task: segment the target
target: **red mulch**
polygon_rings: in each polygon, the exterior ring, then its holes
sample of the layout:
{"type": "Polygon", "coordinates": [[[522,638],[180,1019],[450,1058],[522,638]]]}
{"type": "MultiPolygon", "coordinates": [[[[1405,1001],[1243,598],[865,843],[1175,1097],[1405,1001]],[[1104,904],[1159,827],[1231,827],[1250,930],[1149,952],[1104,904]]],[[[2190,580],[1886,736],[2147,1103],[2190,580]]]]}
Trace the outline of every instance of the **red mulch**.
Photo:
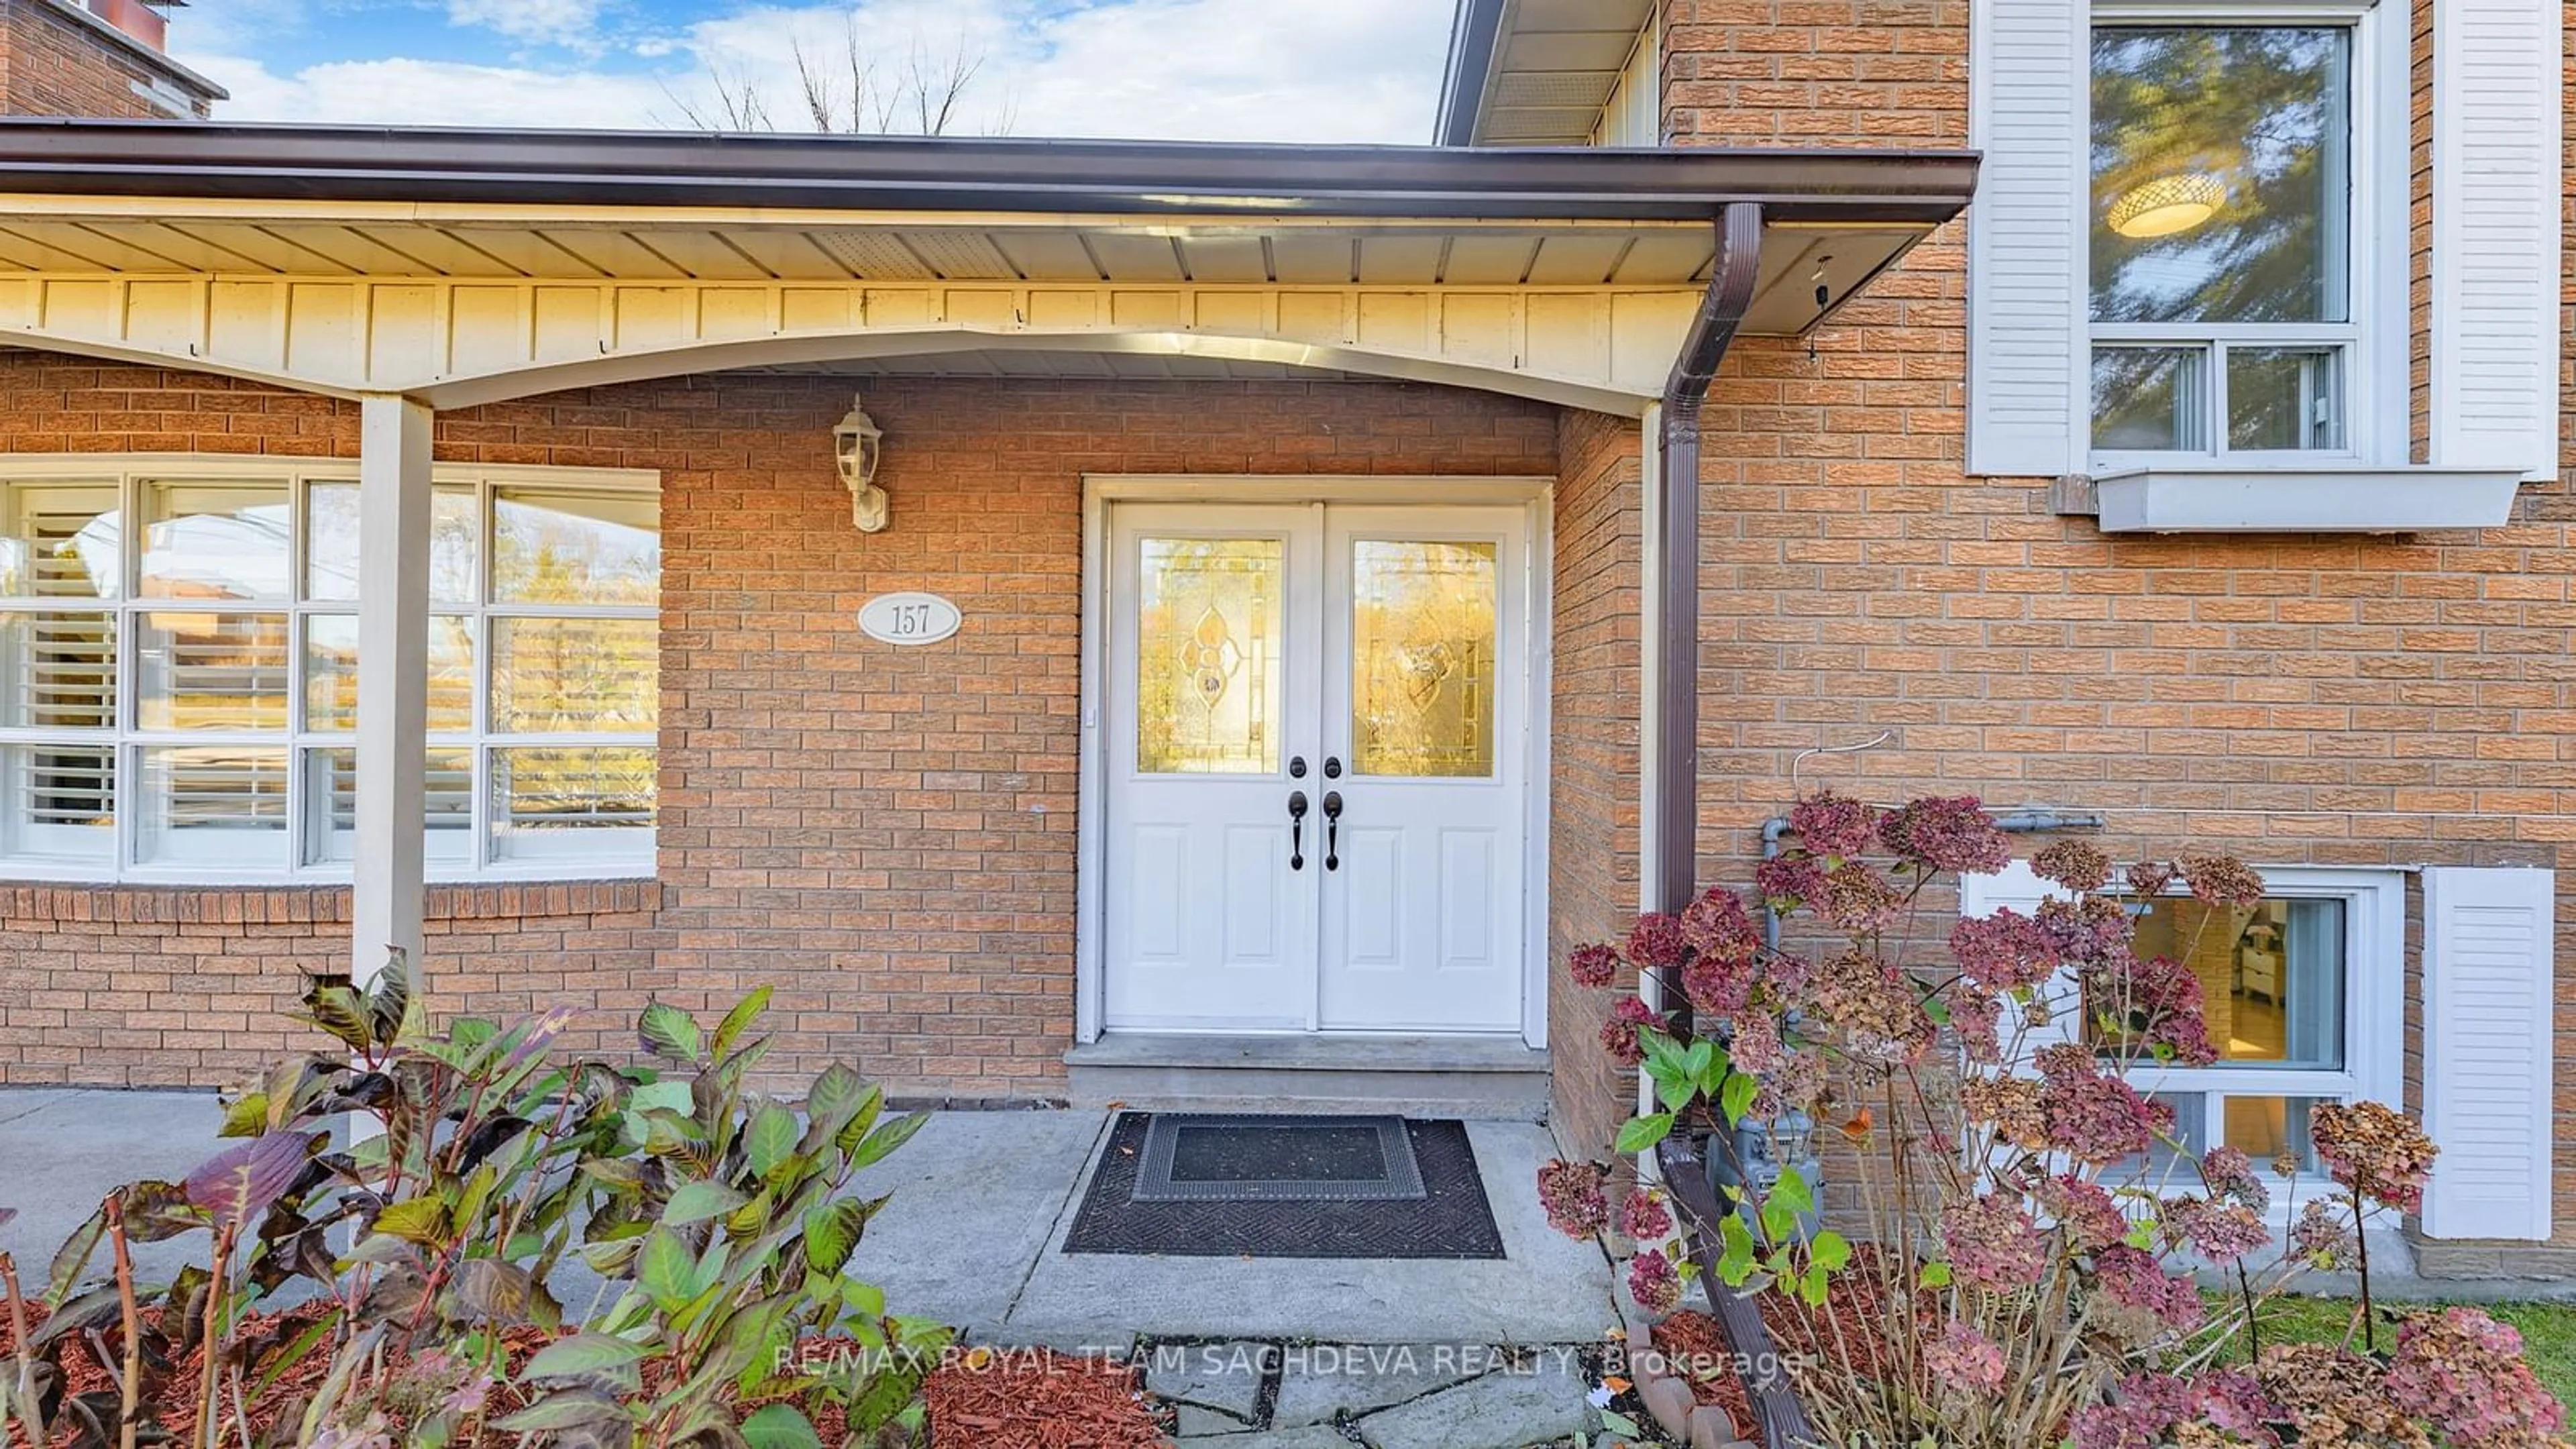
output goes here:
{"type": "MultiPolygon", "coordinates": [[[[1031,1350],[968,1350],[951,1354],[924,1383],[934,1449],[1161,1449],[1168,1441],[1133,1366],[1031,1350]]],[[[283,1408],[317,1388],[331,1367],[328,1352],[310,1353],[248,1410],[255,1429],[265,1431],[283,1408]]],[[[192,1401],[202,1358],[195,1355],[169,1378],[158,1412],[159,1422],[182,1441],[190,1439],[197,1415],[192,1401]]],[[[114,1388],[115,1380],[84,1339],[69,1346],[62,1355],[70,1395],[114,1388]]],[[[252,1314],[243,1323],[245,1334],[274,1333],[283,1344],[319,1310],[301,1310],[292,1315],[252,1314]]],[[[552,1337],[540,1329],[522,1328],[505,1333],[512,1360],[524,1359],[552,1337]]],[[[839,1442],[849,1432],[836,1409],[826,1408],[813,1416],[825,1443],[839,1442]]],[[[14,1337],[5,1308],[0,1308],[0,1363],[14,1350],[14,1337]]],[[[495,1418],[519,1406],[507,1387],[494,1391],[492,1413],[495,1418]]],[[[101,1334],[112,1355],[122,1350],[121,1330],[112,1325],[101,1334]]],[[[28,1307],[31,1331],[47,1317],[41,1304],[28,1307]]],[[[25,1443],[14,1423],[6,1444],[25,1443]]]]}
{"type": "Polygon", "coordinates": [[[958,1353],[932,1374],[925,1387],[934,1449],[1158,1449],[1170,1441],[1141,1392],[1139,1368],[1096,1359],[1061,1356],[1042,1349],[958,1353]]]}
{"type": "Polygon", "coordinates": [[[1736,1352],[1722,1328],[1711,1316],[1687,1310],[1672,1314],[1652,1327],[1653,1346],[1668,1356],[1685,1381],[1691,1385],[1697,1404],[1723,1407],[1733,1419],[1740,1436],[1759,1446],[1762,1442],[1760,1427],[1753,1413],[1747,1388],[1736,1366],[1736,1352]]]}

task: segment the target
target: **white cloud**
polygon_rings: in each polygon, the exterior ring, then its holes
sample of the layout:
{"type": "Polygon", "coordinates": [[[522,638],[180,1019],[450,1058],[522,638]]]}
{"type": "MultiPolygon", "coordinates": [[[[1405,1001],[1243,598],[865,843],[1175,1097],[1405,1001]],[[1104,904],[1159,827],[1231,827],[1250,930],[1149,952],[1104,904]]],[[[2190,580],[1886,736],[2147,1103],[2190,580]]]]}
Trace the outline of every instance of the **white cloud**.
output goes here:
{"type": "Polygon", "coordinates": [[[522,41],[587,46],[595,44],[594,29],[600,17],[601,0],[447,0],[446,8],[451,25],[487,27],[503,35],[522,41]]]}
{"type": "Polygon", "coordinates": [[[603,0],[445,0],[451,17],[510,14],[481,22],[521,40],[573,35],[644,60],[652,71],[615,70],[596,52],[574,65],[465,64],[398,57],[350,58],[279,75],[260,59],[258,46],[174,27],[182,58],[234,90],[219,118],[359,123],[643,127],[685,125],[684,105],[704,111],[714,92],[711,74],[761,90],[780,125],[802,125],[795,59],[799,43],[841,79],[846,18],[853,13],[882,87],[918,58],[935,72],[962,49],[983,62],[952,132],[1238,140],[1420,142],[1429,138],[1452,5],[1444,0],[1108,0],[1066,9],[1061,0],[863,0],[859,5],[755,5],[677,28],[623,37],[591,30],[603,0]]]}

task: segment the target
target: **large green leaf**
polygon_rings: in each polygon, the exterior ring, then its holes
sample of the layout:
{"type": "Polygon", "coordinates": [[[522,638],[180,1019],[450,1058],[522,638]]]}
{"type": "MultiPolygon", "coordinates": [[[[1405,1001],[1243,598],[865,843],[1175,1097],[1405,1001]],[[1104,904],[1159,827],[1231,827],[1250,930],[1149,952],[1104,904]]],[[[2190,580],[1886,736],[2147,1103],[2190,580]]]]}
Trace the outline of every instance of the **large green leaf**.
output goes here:
{"type": "Polygon", "coordinates": [[[159,1242],[211,1225],[211,1214],[191,1203],[183,1185],[158,1180],[140,1180],[122,1189],[124,1228],[130,1240],[137,1243],[159,1242]]]}
{"type": "Polygon", "coordinates": [[[104,1207],[79,1225],[60,1247],[51,1262],[47,1295],[48,1303],[57,1306],[64,1302],[86,1271],[107,1229],[104,1207]]]}
{"type": "Polygon", "coordinates": [[[355,1051],[364,1052],[373,1045],[365,1005],[355,988],[342,984],[317,984],[303,998],[304,1011],[294,1016],[315,1026],[355,1051]]]}
{"type": "Polygon", "coordinates": [[[816,1271],[828,1275],[839,1273],[851,1256],[869,1220],[887,1199],[844,1198],[815,1207],[804,1218],[804,1238],[808,1265],[816,1271]]]}
{"type": "Polygon", "coordinates": [[[1615,1150],[1622,1156],[1633,1155],[1649,1150],[1670,1133],[1675,1119],[1671,1113],[1659,1113],[1632,1118],[1619,1129],[1614,1145],[1615,1150]]]}
{"type": "Polygon", "coordinates": [[[859,1113],[863,1101],[869,1097],[870,1090],[854,1070],[844,1064],[833,1063],[818,1074],[805,1099],[804,1108],[817,1144],[831,1139],[859,1113]]]}
{"type": "Polygon", "coordinates": [[[854,1169],[867,1167],[889,1155],[929,1123],[929,1115],[922,1113],[911,1113],[886,1123],[867,1135],[850,1154],[850,1166],[854,1169]]]}
{"type": "Polygon", "coordinates": [[[789,1404],[777,1403],[763,1407],[744,1420],[739,1427],[741,1438],[753,1449],[820,1449],[821,1441],[817,1431],[801,1410],[789,1404]]]}
{"type": "Polygon", "coordinates": [[[417,1197],[388,1204],[378,1212],[373,1224],[374,1231],[406,1241],[424,1245],[434,1244],[445,1237],[450,1227],[450,1212],[446,1203],[435,1197],[417,1197]]]}
{"type": "Polygon", "coordinates": [[[268,1097],[264,1092],[252,1091],[227,1104],[222,1122],[217,1135],[224,1138],[252,1138],[267,1132],[271,1126],[268,1097]]]}
{"type": "Polygon", "coordinates": [[[649,1346],[599,1333],[581,1333],[553,1342],[530,1358],[521,1371],[523,1377],[533,1379],[577,1377],[610,1371],[639,1362],[654,1352],[649,1346]]]}
{"type": "Polygon", "coordinates": [[[244,1222],[258,1215],[291,1187],[319,1147],[328,1145],[328,1136],[288,1132],[269,1134],[244,1142],[210,1159],[189,1175],[184,1184],[189,1201],[213,1215],[218,1224],[244,1222]]]}
{"type": "Polygon", "coordinates": [[[639,1034],[642,1045],[655,1055],[681,1065],[693,1065],[699,1060],[703,1044],[700,1029],[694,1019],[678,1007],[656,1001],[647,1005],[639,1020],[639,1034]]]}
{"type": "Polygon", "coordinates": [[[636,1280],[664,1311],[672,1311],[685,1303],[698,1292],[694,1284],[696,1261],[683,1240],[666,1228],[655,1228],[645,1239],[635,1264],[636,1280]]]}
{"type": "Polygon", "coordinates": [[[520,1433],[564,1430],[587,1426],[632,1421],[632,1412],[611,1399],[587,1392],[567,1392],[538,1402],[495,1423],[494,1427],[520,1433]]]}
{"type": "Polygon", "coordinates": [[[1749,1112],[1760,1091],[1760,1081],[1754,1076],[1742,1073],[1727,1076],[1719,1095],[1721,1109],[1730,1125],[1740,1125],[1749,1112]]]}
{"type": "Polygon", "coordinates": [[[765,1180],[778,1165],[795,1151],[799,1137],[799,1128],[794,1114],[776,1102],[762,1103],[745,1130],[744,1147],[749,1166],[756,1176],[765,1180]]]}
{"type": "Polygon", "coordinates": [[[683,1184],[671,1193],[662,1215],[662,1221],[669,1226],[685,1226],[729,1214],[747,1200],[746,1195],[723,1184],[707,1181],[694,1181],[683,1184]]]}
{"type": "Polygon", "coordinates": [[[732,1046],[766,1010],[772,998],[774,988],[763,984],[736,1004],[722,1020],[713,1038],[710,1050],[711,1057],[720,1060],[727,1056],[732,1046]]]}
{"type": "Polygon", "coordinates": [[[1850,1261],[1852,1254],[1851,1245],[1843,1235],[1830,1229],[1819,1231],[1810,1244],[1810,1252],[1814,1263],[1829,1272],[1839,1270],[1850,1261]]]}

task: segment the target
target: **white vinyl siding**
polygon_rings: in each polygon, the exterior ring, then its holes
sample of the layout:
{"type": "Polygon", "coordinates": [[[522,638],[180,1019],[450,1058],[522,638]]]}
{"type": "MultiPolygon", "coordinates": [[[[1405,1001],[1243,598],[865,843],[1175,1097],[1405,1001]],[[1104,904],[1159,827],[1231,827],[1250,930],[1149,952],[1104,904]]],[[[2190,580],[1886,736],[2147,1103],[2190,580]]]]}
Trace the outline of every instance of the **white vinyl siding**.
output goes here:
{"type": "Polygon", "coordinates": [[[2432,462],[2439,465],[2503,467],[2540,480],[2557,476],[2561,314],[2560,280],[2561,8],[2556,0],[2442,0],[2434,7],[2435,33],[2431,383],[2432,462]]]}
{"type": "Polygon", "coordinates": [[[2425,870],[2424,1020],[2425,1126],[2440,1148],[2421,1217],[2423,1232],[2435,1237],[2546,1241],[2551,1234],[2551,1204],[2555,905],[2554,872],[2542,869],[2437,867],[2425,870]]]}

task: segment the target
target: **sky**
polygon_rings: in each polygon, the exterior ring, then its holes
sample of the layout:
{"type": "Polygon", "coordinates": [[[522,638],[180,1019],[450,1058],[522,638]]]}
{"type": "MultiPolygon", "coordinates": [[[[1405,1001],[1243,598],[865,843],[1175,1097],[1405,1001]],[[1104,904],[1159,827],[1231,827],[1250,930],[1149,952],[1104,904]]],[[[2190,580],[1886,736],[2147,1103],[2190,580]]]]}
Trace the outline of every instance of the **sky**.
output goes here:
{"type": "Polygon", "coordinates": [[[1453,0],[646,0],[196,0],[170,13],[173,57],[232,91],[215,115],[224,120],[536,127],[685,128],[724,115],[723,94],[758,96],[778,129],[813,129],[798,82],[799,49],[825,78],[836,115],[848,115],[853,34],[870,77],[871,117],[891,98],[904,121],[864,128],[921,130],[910,74],[947,75],[962,57],[976,65],[947,130],[951,134],[1406,143],[1429,141],[1453,0]]]}

